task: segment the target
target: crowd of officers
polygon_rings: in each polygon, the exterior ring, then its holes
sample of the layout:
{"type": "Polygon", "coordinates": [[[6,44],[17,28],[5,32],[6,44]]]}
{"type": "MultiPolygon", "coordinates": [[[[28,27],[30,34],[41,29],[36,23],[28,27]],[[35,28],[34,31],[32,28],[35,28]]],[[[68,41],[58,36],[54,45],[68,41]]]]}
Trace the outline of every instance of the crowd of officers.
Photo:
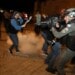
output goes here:
{"type": "MultiPolygon", "coordinates": [[[[39,22],[37,24],[38,31],[39,29],[40,28],[42,36],[44,37],[45,41],[43,48],[44,53],[47,54],[48,54],[48,55],[45,62],[46,63],[48,64],[48,68],[47,66],[46,71],[53,73],[56,73],[57,71],[57,75],[64,75],[66,74],[64,69],[67,62],[72,60],[73,57],[74,59],[73,61],[75,62],[74,60],[75,60],[75,8],[70,8],[68,9],[63,9],[62,14],[51,16],[45,16],[44,14],[45,20],[45,21],[40,22],[40,20],[38,20],[39,22]],[[47,52],[48,48],[48,45],[52,45],[52,49],[50,53],[47,52]],[[64,48],[61,47],[63,46],[64,48]]],[[[40,15],[39,16],[40,18],[40,15]]]]}
{"type": "MultiPolygon", "coordinates": [[[[35,14],[36,19],[35,28],[34,30],[36,34],[39,34],[40,33],[43,37],[45,40],[44,44],[42,49],[44,54],[47,55],[45,62],[48,66],[46,69],[46,71],[53,73],[57,73],[57,75],[66,75],[65,71],[64,69],[67,62],[73,60],[71,59],[75,58],[75,8],[68,8],[70,9],[65,9],[63,10],[63,14],[56,15],[52,16],[49,16],[43,15],[44,19],[44,21],[41,21],[41,16],[38,11],[36,15],[35,14]],[[50,51],[52,52],[48,53],[48,46],[50,45],[52,50],[50,51]]],[[[18,39],[17,35],[18,31],[21,31],[32,18],[32,16],[26,19],[24,19],[20,13],[21,12],[14,11],[16,12],[11,13],[12,16],[10,18],[10,14],[8,17],[4,18],[4,20],[6,31],[13,43],[13,44],[9,49],[9,50],[12,55],[13,48],[15,48],[16,52],[19,52],[18,45],[18,39]]]]}

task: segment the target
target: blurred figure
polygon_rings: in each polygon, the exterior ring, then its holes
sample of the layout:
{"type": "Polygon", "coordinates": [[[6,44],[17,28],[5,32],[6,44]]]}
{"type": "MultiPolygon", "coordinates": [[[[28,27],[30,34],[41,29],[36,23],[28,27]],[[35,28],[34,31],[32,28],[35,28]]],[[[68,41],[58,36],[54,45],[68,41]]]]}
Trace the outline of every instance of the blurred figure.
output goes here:
{"type": "MultiPolygon", "coordinates": [[[[25,22],[23,25],[23,21],[22,17],[21,17],[19,12],[15,11],[11,17],[11,18],[8,19],[8,22],[6,26],[6,30],[9,36],[13,43],[11,47],[9,49],[10,53],[12,54],[13,49],[15,48],[17,53],[18,51],[19,53],[18,44],[18,39],[17,34],[20,30],[21,31],[22,28],[26,26],[25,22]]],[[[6,20],[5,24],[7,22],[6,20]]]]}
{"type": "Polygon", "coordinates": [[[50,25],[49,27],[50,23],[49,25],[49,19],[51,19],[50,16],[48,16],[44,14],[42,15],[43,17],[43,21],[41,23],[41,33],[45,41],[42,49],[44,53],[44,54],[48,55],[48,49],[49,45],[48,41],[50,41],[54,39],[54,37],[51,31],[50,30],[50,25]]]}
{"type": "Polygon", "coordinates": [[[10,23],[11,14],[8,10],[4,10],[3,15],[4,16],[3,19],[4,26],[6,30],[7,35],[9,33],[9,29],[10,23]]]}
{"type": "Polygon", "coordinates": [[[64,14],[66,10],[66,9],[63,8],[63,10],[62,8],[59,14],[60,14],[60,19],[63,19],[64,18],[64,14]]]}
{"type": "Polygon", "coordinates": [[[64,68],[67,62],[70,61],[74,56],[75,58],[75,8],[70,8],[66,10],[65,13],[64,19],[66,23],[66,27],[62,29],[62,30],[58,32],[54,27],[52,27],[52,31],[55,37],[58,38],[62,38],[64,42],[65,39],[65,41],[66,48],[64,48],[64,51],[60,56],[58,61],[55,61],[59,63],[56,65],[57,73],[59,75],[65,75],[66,74],[64,70],[64,68]],[[65,37],[66,37],[67,38],[65,38],[65,37]]]}
{"type": "Polygon", "coordinates": [[[28,20],[28,14],[24,12],[22,12],[22,16],[25,22],[26,21],[28,20]]]}
{"type": "Polygon", "coordinates": [[[37,11],[36,15],[35,13],[36,25],[38,25],[39,27],[41,20],[41,15],[39,11],[37,11]]]}
{"type": "Polygon", "coordinates": [[[39,11],[37,11],[36,15],[35,13],[35,18],[36,22],[35,25],[35,29],[34,30],[37,35],[40,33],[40,27],[41,23],[40,25],[41,21],[41,15],[39,11]]]}
{"type": "Polygon", "coordinates": [[[1,39],[1,26],[3,19],[3,12],[5,11],[1,10],[0,11],[0,41],[1,39]]]}

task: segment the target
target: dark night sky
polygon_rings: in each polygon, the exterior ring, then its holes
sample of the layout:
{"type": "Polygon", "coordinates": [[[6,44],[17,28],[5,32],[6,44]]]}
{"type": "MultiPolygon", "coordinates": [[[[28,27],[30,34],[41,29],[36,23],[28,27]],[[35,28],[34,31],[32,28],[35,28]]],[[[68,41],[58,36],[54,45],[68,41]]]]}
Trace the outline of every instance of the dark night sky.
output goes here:
{"type": "Polygon", "coordinates": [[[0,7],[6,9],[11,9],[23,11],[23,10],[27,12],[33,12],[34,8],[34,1],[36,0],[2,0],[0,3],[0,7]]]}

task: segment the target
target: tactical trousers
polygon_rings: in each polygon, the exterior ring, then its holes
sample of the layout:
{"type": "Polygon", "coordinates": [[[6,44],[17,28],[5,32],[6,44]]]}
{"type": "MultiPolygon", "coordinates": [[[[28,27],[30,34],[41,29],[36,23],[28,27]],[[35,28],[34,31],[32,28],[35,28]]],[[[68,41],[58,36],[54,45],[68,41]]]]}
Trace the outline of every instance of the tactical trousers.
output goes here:
{"type": "Polygon", "coordinates": [[[60,53],[61,51],[60,52],[61,44],[58,42],[54,42],[56,43],[52,46],[52,50],[51,53],[48,54],[46,61],[48,64],[48,68],[53,68],[53,67],[55,63],[55,61],[57,57],[60,53]]]}
{"type": "Polygon", "coordinates": [[[64,52],[60,55],[58,63],[56,69],[57,67],[57,71],[58,75],[65,75],[66,73],[64,69],[67,62],[71,60],[75,55],[75,51],[73,51],[67,48],[68,49],[64,50],[64,52]]]}

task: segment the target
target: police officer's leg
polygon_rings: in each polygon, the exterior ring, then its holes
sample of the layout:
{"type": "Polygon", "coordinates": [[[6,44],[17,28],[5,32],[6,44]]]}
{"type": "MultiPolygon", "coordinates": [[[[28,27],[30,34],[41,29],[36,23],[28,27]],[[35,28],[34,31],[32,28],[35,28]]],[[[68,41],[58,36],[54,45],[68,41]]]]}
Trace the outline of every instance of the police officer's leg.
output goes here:
{"type": "Polygon", "coordinates": [[[46,59],[47,64],[48,63],[54,54],[54,57],[56,55],[57,57],[60,53],[61,51],[60,47],[61,49],[61,44],[59,42],[55,42],[55,43],[52,47],[52,49],[50,53],[48,55],[46,59]]]}
{"type": "Polygon", "coordinates": [[[57,67],[56,65],[58,75],[65,75],[66,74],[64,69],[67,62],[72,59],[73,56],[75,56],[75,53],[70,50],[67,48],[61,55],[58,61],[57,67]]]}
{"type": "Polygon", "coordinates": [[[41,32],[42,35],[45,41],[42,49],[43,50],[45,54],[49,54],[47,53],[48,47],[47,36],[45,32],[41,32]]]}
{"type": "Polygon", "coordinates": [[[61,51],[60,50],[61,44],[59,42],[55,42],[55,43],[52,48],[52,52],[50,53],[49,54],[47,58],[47,60],[49,63],[48,62],[48,67],[49,71],[52,71],[50,72],[54,71],[53,72],[56,71],[54,67],[56,61],[55,61],[57,57],[57,55],[58,57],[61,51]]]}

